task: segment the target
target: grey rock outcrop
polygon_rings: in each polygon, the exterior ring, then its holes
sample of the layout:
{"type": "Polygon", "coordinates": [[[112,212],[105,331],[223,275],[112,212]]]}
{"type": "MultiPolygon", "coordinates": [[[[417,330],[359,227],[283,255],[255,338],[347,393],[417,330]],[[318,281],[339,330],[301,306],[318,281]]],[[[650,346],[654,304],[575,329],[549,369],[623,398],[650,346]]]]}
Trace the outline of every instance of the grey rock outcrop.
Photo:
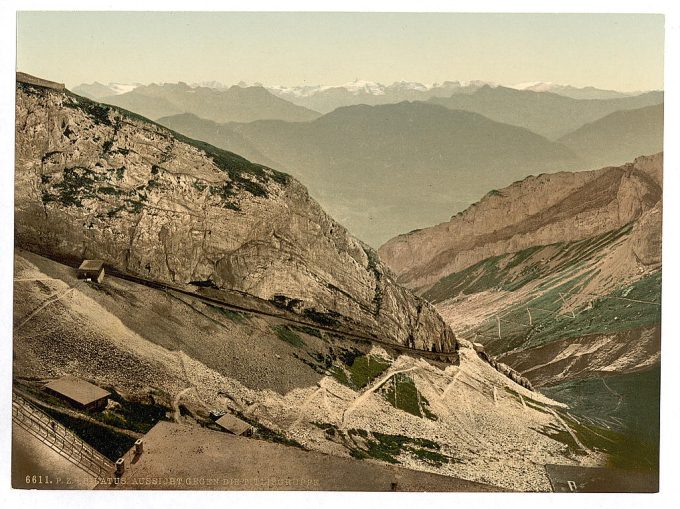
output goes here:
{"type": "Polygon", "coordinates": [[[486,352],[484,346],[480,343],[473,343],[472,346],[474,350],[480,358],[488,363],[500,373],[512,380],[514,382],[532,391],[534,390],[533,386],[529,380],[520,373],[506,364],[499,362],[493,357],[486,352]]]}
{"type": "Polygon", "coordinates": [[[346,320],[380,339],[427,350],[452,351],[458,347],[454,334],[431,305],[395,283],[393,275],[379,259],[376,252],[347,233],[346,229],[328,216],[308,194],[307,189],[291,177],[203,143],[190,140],[135,115],[68,93],[23,83],[17,84],[16,121],[15,235],[17,246],[61,259],[99,258],[117,269],[151,279],[179,284],[192,283],[245,292],[268,300],[281,296],[297,302],[300,310],[346,320]]]}

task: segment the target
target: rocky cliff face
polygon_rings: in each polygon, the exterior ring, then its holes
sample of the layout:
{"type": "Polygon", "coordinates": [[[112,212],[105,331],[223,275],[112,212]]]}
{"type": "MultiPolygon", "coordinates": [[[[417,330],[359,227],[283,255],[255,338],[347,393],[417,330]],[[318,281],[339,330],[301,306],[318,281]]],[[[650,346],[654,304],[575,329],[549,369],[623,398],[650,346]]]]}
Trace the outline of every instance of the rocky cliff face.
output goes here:
{"type": "Polygon", "coordinates": [[[509,364],[538,387],[568,384],[591,377],[633,374],[658,367],[661,297],[662,154],[640,157],[625,165],[586,172],[532,176],[499,191],[490,192],[482,200],[444,224],[395,238],[380,249],[384,258],[399,274],[399,280],[421,292],[451,325],[461,342],[474,341],[500,365],[509,364]]]}
{"type": "Polygon", "coordinates": [[[408,287],[424,291],[442,278],[490,257],[519,251],[528,247],[585,239],[623,226],[637,220],[634,231],[635,257],[645,265],[660,264],[660,228],[662,153],[653,156],[641,157],[626,165],[585,172],[548,174],[528,177],[499,191],[491,191],[481,200],[447,222],[436,226],[396,237],[379,248],[380,257],[398,274],[398,281],[408,287]],[[644,224],[650,221],[655,223],[655,228],[644,228],[644,224]]]}
{"type": "Polygon", "coordinates": [[[62,259],[100,258],[115,268],[156,280],[239,290],[267,299],[284,296],[299,309],[321,316],[347,319],[365,332],[387,340],[429,350],[448,351],[458,348],[454,335],[432,306],[394,283],[392,275],[372,249],[352,237],[311,199],[303,186],[289,176],[250,162],[233,154],[182,137],[162,127],[128,113],[61,91],[21,83],[17,85],[16,124],[15,238],[17,246],[62,259]]]}

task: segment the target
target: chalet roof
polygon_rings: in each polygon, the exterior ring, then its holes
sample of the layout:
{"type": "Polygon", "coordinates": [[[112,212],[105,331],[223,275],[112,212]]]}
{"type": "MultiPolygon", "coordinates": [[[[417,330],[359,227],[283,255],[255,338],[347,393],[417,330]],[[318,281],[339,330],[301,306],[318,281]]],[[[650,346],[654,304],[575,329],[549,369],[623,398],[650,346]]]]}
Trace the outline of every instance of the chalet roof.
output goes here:
{"type": "Polygon", "coordinates": [[[237,435],[241,435],[251,428],[249,424],[238,418],[230,414],[225,414],[216,421],[216,424],[224,429],[233,433],[237,435]]]}
{"type": "Polygon", "coordinates": [[[46,388],[82,405],[88,405],[94,402],[110,395],[108,391],[81,379],[70,375],[67,375],[59,379],[53,381],[47,384],[46,388]]]}
{"type": "Polygon", "coordinates": [[[102,269],[104,264],[103,260],[84,260],[78,269],[80,271],[98,271],[102,269]]]}

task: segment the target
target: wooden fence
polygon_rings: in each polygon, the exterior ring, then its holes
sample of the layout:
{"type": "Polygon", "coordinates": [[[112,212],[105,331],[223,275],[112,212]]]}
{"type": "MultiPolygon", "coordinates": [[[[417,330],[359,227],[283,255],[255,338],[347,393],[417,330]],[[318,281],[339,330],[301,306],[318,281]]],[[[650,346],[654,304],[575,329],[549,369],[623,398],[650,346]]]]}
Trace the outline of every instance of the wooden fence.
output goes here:
{"type": "Polygon", "coordinates": [[[114,464],[90,445],[79,438],[59,423],[33,405],[26,399],[13,392],[12,399],[12,421],[72,463],[98,480],[111,477],[115,469],[114,464]]]}

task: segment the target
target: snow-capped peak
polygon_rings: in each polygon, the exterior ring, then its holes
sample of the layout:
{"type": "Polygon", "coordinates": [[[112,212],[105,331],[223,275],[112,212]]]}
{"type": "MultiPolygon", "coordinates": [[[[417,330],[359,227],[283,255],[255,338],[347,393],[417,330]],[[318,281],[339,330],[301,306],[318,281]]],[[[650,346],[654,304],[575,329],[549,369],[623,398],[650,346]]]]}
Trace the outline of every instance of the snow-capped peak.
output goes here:
{"type": "Polygon", "coordinates": [[[132,84],[114,83],[110,83],[106,86],[113,91],[113,95],[120,95],[131,91],[141,85],[138,83],[132,84]]]}
{"type": "Polygon", "coordinates": [[[346,83],[337,87],[327,87],[330,88],[343,88],[347,90],[352,93],[357,94],[362,92],[367,93],[373,95],[385,95],[385,86],[379,83],[363,80],[359,80],[357,79],[352,82],[346,83]]]}
{"type": "Polygon", "coordinates": [[[538,92],[547,92],[556,89],[564,88],[564,85],[557,84],[553,82],[547,82],[536,81],[532,82],[526,82],[508,86],[517,90],[528,90],[538,92]]]}

